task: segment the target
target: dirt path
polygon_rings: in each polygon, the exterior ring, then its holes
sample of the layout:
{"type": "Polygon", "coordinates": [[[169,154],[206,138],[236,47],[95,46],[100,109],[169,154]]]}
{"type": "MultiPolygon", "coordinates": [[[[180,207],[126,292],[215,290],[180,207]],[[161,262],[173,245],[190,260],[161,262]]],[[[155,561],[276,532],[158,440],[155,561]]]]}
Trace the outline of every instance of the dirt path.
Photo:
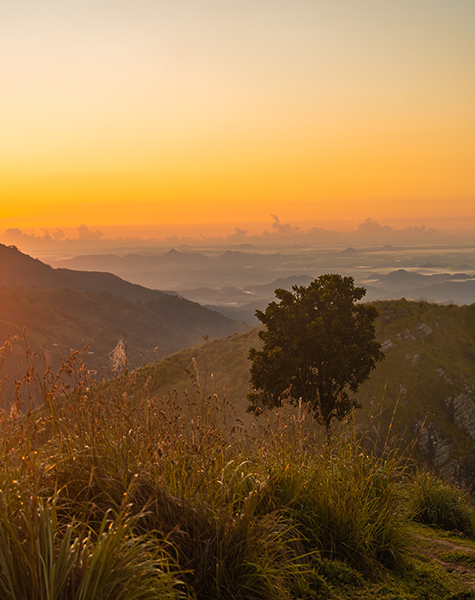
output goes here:
{"type": "Polygon", "coordinates": [[[466,589],[475,591],[475,549],[443,539],[435,539],[421,535],[417,535],[417,546],[414,546],[414,551],[434,561],[443,569],[459,579],[466,589]],[[457,553],[460,559],[459,562],[448,561],[446,555],[449,553],[457,553]],[[466,564],[460,561],[465,560],[466,564]]]}

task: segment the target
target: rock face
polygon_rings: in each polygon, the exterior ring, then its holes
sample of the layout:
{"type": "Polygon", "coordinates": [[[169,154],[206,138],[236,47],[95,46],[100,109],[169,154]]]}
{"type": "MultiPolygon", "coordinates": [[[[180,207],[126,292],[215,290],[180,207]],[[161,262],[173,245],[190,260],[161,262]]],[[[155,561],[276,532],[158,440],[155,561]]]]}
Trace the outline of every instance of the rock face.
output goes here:
{"type": "Polygon", "coordinates": [[[462,393],[454,398],[450,396],[444,399],[445,407],[449,417],[454,423],[464,434],[469,436],[473,440],[475,440],[475,404],[468,394],[462,393]]]}
{"type": "Polygon", "coordinates": [[[386,339],[381,345],[381,350],[384,352],[386,352],[392,348],[396,347],[395,346],[395,345],[390,339],[386,339]]]}
{"type": "Polygon", "coordinates": [[[462,485],[472,492],[475,490],[475,454],[470,454],[461,457],[453,461],[441,469],[441,474],[445,477],[462,485]]]}
{"type": "Polygon", "coordinates": [[[416,339],[412,334],[408,328],[403,329],[400,333],[396,334],[397,339],[402,342],[413,341],[416,339]]]}
{"type": "MultiPolygon", "coordinates": [[[[453,443],[440,432],[434,422],[424,423],[420,420],[416,423],[415,432],[418,450],[431,467],[436,468],[444,476],[466,487],[471,491],[475,490],[475,452],[453,459],[454,448],[453,443]]],[[[464,435],[475,441],[475,402],[471,396],[473,384],[465,384],[461,381],[454,382],[442,369],[438,369],[439,378],[446,383],[463,385],[467,392],[462,392],[455,396],[449,396],[444,399],[444,406],[448,417],[460,431],[460,435],[464,435]]]]}
{"type": "Polygon", "coordinates": [[[449,459],[453,452],[453,445],[448,439],[444,439],[442,435],[437,429],[436,425],[433,422],[423,425],[421,429],[422,421],[417,421],[416,426],[417,444],[418,450],[422,456],[426,459],[430,466],[440,468],[449,459]]]}

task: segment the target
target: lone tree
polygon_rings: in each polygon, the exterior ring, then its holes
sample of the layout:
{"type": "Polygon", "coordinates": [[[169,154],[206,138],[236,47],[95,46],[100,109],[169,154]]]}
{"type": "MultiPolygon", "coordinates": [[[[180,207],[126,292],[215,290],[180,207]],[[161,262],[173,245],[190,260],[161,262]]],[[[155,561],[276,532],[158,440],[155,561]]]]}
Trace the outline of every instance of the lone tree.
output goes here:
{"type": "Polygon", "coordinates": [[[329,435],[333,419],[342,420],[351,409],[361,407],[355,398],[350,396],[348,392],[356,392],[360,384],[367,379],[376,362],[384,357],[380,343],[375,340],[375,320],[379,313],[375,306],[356,303],[367,293],[363,287],[355,287],[353,277],[343,277],[337,274],[327,274],[319,277],[307,286],[294,286],[292,291],[276,288],[275,295],[280,302],[271,302],[264,312],[257,310],[256,315],[266,328],[258,334],[264,344],[261,352],[252,347],[249,354],[251,362],[251,384],[254,391],[247,395],[251,403],[247,411],[256,412],[265,407],[270,408],[279,406],[284,397],[296,402],[300,399],[309,402],[317,419],[325,426],[329,435]]]}

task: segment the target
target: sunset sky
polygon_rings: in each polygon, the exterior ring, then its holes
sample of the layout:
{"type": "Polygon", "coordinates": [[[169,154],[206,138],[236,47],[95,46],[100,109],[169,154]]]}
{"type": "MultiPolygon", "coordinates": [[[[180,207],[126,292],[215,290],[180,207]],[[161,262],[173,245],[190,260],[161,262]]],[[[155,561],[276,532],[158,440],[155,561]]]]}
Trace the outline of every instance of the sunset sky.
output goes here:
{"type": "Polygon", "coordinates": [[[462,226],[475,228],[475,0],[5,0],[0,3],[0,229],[88,226],[123,232],[180,229],[251,227],[270,222],[270,213],[299,227],[358,224],[368,217],[389,224],[425,224],[442,228],[462,226]]]}

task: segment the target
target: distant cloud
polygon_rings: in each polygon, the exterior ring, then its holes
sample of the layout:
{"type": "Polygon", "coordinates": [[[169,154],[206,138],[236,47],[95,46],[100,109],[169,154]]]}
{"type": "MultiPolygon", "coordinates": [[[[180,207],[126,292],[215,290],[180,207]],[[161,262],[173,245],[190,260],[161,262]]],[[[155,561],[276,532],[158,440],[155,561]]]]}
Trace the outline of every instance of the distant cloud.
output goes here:
{"type": "Polygon", "coordinates": [[[427,229],[424,225],[420,226],[411,226],[401,229],[396,229],[388,225],[381,225],[370,218],[368,218],[358,226],[356,233],[367,237],[375,236],[377,237],[382,235],[389,239],[395,239],[399,241],[406,241],[442,235],[441,232],[431,228],[427,229]]]}
{"type": "Polygon", "coordinates": [[[390,233],[394,232],[394,228],[388,225],[383,226],[369,218],[368,217],[365,221],[358,226],[357,231],[362,233],[372,235],[370,234],[390,233]]]}
{"type": "Polygon", "coordinates": [[[272,227],[277,233],[285,235],[298,233],[300,230],[300,228],[296,226],[292,226],[288,223],[282,224],[279,217],[273,214],[270,215],[274,221],[272,227]]]}
{"type": "Polygon", "coordinates": [[[227,238],[229,241],[241,240],[245,238],[248,232],[238,227],[235,227],[233,233],[228,235],[227,238]]]}
{"type": "Polygon", "coordinates": [[[64,231],[58,228],[55,231],[51,232],[50,231],[46,229],[42,229],[44,235],[43,235],[42,239],[46,241],[60,241],[66,238],[64,231]]]}
{"type": "Polygon", "coordinates": [[[66,236],[63,230],[62,230],[58,228],[53,232],[52,231],[51,236],[55,241],[59,241],[65,238],[66,236]]]}
{"type": "Polygon", "coordinates": [[[14,244],[21,243],[22,241],[38,239],[33,235],[29,235],[23,232],[17,228],[9,228],[1,235],[1,239],[6,243],[14,244]]]}
{"type": "Polygon", "coordinates": [[[81,224],[76,230],[78,234],[78,238],[82,240],[97,240],[103,238],[103,233],[99,230],[93,231],[88,228],[85,224],[81,224]]]}

